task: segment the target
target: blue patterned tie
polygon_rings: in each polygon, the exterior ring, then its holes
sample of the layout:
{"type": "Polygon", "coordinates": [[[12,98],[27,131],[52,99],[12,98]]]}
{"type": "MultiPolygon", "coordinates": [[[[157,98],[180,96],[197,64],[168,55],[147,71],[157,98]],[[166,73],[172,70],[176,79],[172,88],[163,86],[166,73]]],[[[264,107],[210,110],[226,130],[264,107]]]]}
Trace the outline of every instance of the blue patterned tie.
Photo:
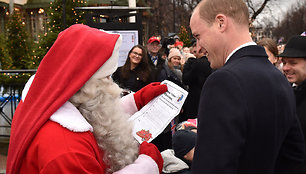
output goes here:
{"type": "Polygon", "coordinates": [[[158,58],[157,56],[152,56],[151,59],[154,65],[156,65],[156,62],[158,58]]]}

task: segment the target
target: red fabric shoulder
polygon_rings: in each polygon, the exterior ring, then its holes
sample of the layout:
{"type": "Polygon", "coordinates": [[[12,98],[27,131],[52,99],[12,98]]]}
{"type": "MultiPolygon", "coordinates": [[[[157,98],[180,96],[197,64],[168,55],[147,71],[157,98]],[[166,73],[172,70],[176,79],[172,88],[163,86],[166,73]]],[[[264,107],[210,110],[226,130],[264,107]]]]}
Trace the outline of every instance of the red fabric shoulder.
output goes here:
{"type": "Polygon", "coordinates": [[[86,132],[73,132],[63,127],[57,123],[49,120],[43,126],[39,131],[28,148],[21,166],[20,173],[30,174],[41,173],[104,173],[105,166],[101,157],[102,157],[94,136],[90,131],[86,132]]]}

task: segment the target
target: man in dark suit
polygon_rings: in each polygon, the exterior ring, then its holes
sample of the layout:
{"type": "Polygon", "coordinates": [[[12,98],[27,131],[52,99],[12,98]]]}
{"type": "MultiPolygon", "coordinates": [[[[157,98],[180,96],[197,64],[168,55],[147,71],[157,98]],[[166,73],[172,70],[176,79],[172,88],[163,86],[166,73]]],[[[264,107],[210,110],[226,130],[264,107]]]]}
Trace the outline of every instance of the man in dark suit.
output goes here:
{"type": "MultiPolygon", "coordinates": [[[[300,121],[302,129],[303,129],[304,139],[306,139],[306,36],[292,36],[289,40],[285,47],[284,52],[278,55],[278,57],[282,57],[283,67],[284,74],[286,75],[288,81],[293,84],[294,90],[295,95],[296,99],[297,115],[300,121]]],[[[296,168],[297,173],[302,174],[306,174],[306,161],[304,161],[304,164],[296,168]]]]}
{"type": "Polygon", "coordinates": [[[198,117],[199,124],[198,128],[197,141],[192,169],[192,174],[274,174],[289,173],[295,165],[303,162],[305,148],[303,136],[296,114],[295,101],[294,95],[289,83],[279,70],[270,63],[263,47],[257,46],[252,40],[249,34],[249,16],[248,9],[243,0],[202,0],[195,9],[190,20],[190,26],[193,34],[197,41],[198,50],[205,53],[213,69],[217,69],[207,79],[202,89],[198,117]]]}
{"type": "Polygon", "coordinates": [[[158,37],[153,36],[148,40],[147,45],[148,58],[152,61],[149,61],[149,65],[150,65],[152,70],[153,76],[154,81],[157,81],[157,79],[163,66],[165,62],[165,61],[161,56],[159,53],[159,51],[161,47],[160,40],[158,37]]]}

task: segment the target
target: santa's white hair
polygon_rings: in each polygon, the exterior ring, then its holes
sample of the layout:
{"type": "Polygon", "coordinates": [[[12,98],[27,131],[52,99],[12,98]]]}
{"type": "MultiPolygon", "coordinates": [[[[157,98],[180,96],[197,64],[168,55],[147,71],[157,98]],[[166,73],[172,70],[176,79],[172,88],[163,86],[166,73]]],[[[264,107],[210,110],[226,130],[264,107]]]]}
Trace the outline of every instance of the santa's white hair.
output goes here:
{"type": "Polygon", "coordinates": [[[110,167],[104,172],[108,173],[112,173],[121,169],[127,165],[133,163],[136,159],[138,155],[138,144],[132,135],[132,124],[128,120],[128,115],[121,110],[120,103],[120,94],[122,91],[117,84],[114,83],[111,78],[108,77],[104,78],[91,78],[69,101],[74,104],[93,127],[93,132],[99,147],[104,152],[103,157],[103,161],[110,167]]]}

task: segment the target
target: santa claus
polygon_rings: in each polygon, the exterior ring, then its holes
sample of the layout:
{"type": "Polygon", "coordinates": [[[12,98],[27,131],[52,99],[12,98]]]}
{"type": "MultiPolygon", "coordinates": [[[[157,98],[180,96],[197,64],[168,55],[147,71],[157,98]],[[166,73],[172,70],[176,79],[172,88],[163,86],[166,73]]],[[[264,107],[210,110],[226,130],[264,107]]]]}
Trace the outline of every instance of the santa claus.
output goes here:
{"type": "Polygon", "coordinates": [[[7,174],[23,173],[30,174],[41,173],[115,173],[119,174],[136,173],[160,173],[163,161],[160,153],[154,145],[146,142],[139,145],[132,136],[132,123],[128,121],[129,116],[134,113],[155,97],[167,91],[167,87],[158,83],[152,83],[135,93],[120,98],[121,89],[111,80],[110,76],[117,68],[119,49],[122,40],[120,35],[109,33],[83,25],[77,24],[61,32],[53,45],[42,61],[35,76],[31,77],[23,90],[22,99],[17,108],[13,119],[7,163],[7,174]]]}

